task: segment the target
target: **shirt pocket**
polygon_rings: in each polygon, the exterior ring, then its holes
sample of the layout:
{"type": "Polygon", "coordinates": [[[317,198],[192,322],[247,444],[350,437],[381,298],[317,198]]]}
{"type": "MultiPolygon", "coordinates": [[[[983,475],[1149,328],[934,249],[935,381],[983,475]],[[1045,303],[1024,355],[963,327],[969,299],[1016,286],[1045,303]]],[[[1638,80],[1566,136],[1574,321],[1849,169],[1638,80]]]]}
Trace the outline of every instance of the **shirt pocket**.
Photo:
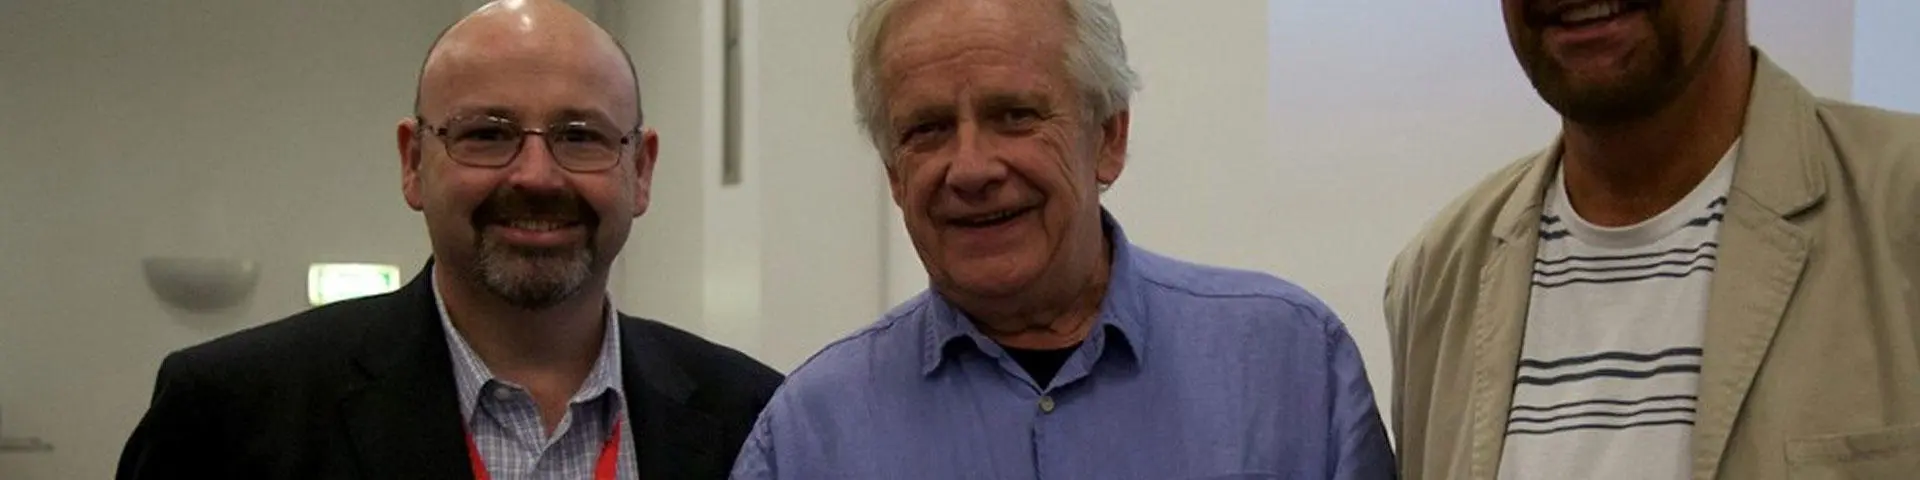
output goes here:
{"type": "Polygon", "coordinates": [[[1880,430],[1795,438],[1787,441],[1786,450],[1789,478],[1796,480],[1852,479],[1890,479],[1913,478],[1920,473],[1920,425],[1908,425],[1880,430]]]}

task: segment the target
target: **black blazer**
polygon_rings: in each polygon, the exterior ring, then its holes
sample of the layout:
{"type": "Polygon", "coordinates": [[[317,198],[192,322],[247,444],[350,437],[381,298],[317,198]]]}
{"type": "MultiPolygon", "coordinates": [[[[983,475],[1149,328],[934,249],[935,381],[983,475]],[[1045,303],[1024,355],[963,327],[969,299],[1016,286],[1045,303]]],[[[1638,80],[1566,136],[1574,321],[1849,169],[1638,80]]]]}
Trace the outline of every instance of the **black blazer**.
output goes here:
{"type": "MultiPolygon", "coordinates": [[[[259,479],[352,478],[383,479],[471,479],[472,475],[455,388],[453,367],[428,277],[431,264],[406,286],[390,294],[331,304],[171,354],[163,361],[149,410],[133,432],[118,462],[118,479],[233,478],[259,479]]],[[[655,321],[620,315],[621,358],[639,475],[647,479],[724,479],[757,417],[783,376],[743,354],[655,321]]]]}

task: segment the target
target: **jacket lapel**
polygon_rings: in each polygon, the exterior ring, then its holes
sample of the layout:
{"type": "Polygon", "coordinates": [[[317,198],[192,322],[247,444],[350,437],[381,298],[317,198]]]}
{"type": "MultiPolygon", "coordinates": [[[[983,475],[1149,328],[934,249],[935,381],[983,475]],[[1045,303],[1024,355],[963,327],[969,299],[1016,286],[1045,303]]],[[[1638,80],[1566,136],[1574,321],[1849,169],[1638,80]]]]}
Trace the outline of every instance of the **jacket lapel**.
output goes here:
{"type": "Polygon", "coordinates": [[[1504,444],[1505,428],[1511,401],[1530,299],[1531,281],[1544,193],[1557,161],[1557,148],[1550,148],[1537,155],[1496,218],[1493,229],[1495,243],[1480,274],[1479,290],[1472,329],[1473,368],[1470,390],[1468,479],[1495,479],[1504,444]]]}
{"type": "Polygon", "coordinates": [[[473,478],[465,444],[450,355],[438,319],[429,278],[433,267],[431,261],[405,288],[382,300],[386,305],[373,308],[381,318],[371,321],[363,335],[363,350],[355,358],[361,374],[359,382],[349,387],[340,405],[352,444],[365,478],[473,478]]]}
{"type": "Polygon", "coordinates": [[[1788,75],[1756,50],[1754,79],[1734,179],[1719,236],[1720,252],[1709,299],[1698,407],[1693,435],[1694,478],[1714,478],[1738,416],[1800,278],[1812,238],[1789,219],[1817,204],[1825,196],[1825,165],[1833,163],[1833,151],[1822,147],[1827,141],[1815,112],[1816,99],[1788,75]]]}
{"type": "Polygon", "coordinates": [[[639,476],[643,478],[725,478],[734,459],[721,457],[721,424],[705,412],[690,407],[689,402],[697,387],[673,360],[671,346],[658,341],[639,320],[621,316],[623,382],[629,409],[639,476]]]}

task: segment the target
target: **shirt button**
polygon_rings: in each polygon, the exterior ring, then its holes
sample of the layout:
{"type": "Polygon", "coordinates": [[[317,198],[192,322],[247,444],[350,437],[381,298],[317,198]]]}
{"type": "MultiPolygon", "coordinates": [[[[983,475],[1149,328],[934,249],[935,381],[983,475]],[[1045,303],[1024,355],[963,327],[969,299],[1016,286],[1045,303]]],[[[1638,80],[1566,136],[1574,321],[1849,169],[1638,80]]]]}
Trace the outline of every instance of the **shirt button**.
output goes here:
{"type": "Polygon", "coordinates": [[[1038,403],[1039,407],[1043,413],[1051,413],[1055,408],[1055,401],[1049,396],[1042,396],[1038,403]]]}

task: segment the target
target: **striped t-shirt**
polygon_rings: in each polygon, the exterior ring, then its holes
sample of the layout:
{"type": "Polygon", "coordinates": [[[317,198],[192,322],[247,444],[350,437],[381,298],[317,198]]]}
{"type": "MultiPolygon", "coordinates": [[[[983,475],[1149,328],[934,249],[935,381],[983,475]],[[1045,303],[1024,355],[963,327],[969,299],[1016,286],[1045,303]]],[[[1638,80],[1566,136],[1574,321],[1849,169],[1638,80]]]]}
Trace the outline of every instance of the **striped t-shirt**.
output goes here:
{"type": "Polygon", "coordinates": [[[1503,479],[1678,479],[1690,476],[1690,442],[1697,399],[1708,294],[1718,250],[1716,239],[1731,182],[1735,152],[1729,151],[1702,183],[1667,211],[1634,226],[1611,228],[1586,223],[1571,208],[1559,173],[1546,194],[1532,279],[1531,297],[1499,475],[1503,479]]]}

